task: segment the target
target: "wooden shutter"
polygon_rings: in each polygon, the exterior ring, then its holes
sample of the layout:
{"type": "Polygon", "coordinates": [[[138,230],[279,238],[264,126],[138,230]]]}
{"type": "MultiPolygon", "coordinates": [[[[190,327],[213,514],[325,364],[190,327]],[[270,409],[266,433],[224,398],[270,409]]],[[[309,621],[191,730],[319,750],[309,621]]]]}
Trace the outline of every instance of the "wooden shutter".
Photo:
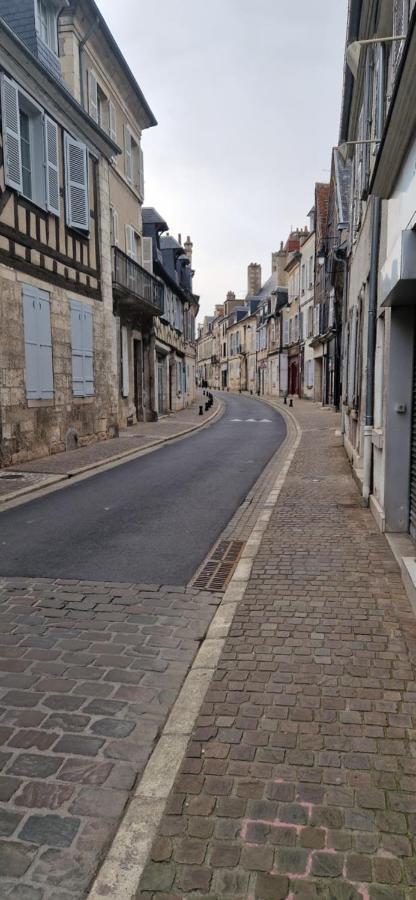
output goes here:
{"type": "Polygon", "coordinates": [[[2,113],[3,147],[5,175],[5,182],[12,188],[21,192],[23,191],[23,184],[21,155],[20,132],[19,102],[17,85],[2,74],[1,89],[2,113]]]}
{"type": "Polygon", "coordinates": [[[73,390],[73,396],[90,396],[94,394],[93,357],[93,311],[88,305],[78,301],[71,301],[70,305],[71,317],[72,372],[73,390]]]}
{"type": "Polygon", "coordinates": [[[59,195],[60,191],[59,176],[58,134],[58,125],[45,114],[44,121],[45,154],[46,168],[46,205],[48,210],[58,216],[60,215],[60,200],[59,195]]]}
{"type": "Polygon", "coordinates": [[[86,146],[65,133],[65,164],[66,186],[66,204],[67,224],[71,227],[85,231],[89,231],[89,208],[88,185],[88,159],[86,146]]]}
{"type": "Polygon", "coordinates": [[[129,397],[129,366],[128,343],[128,331],[126,327],[122,325],[121,332],[121,353],[122,375],[122,397],[129,397]]]}
{"type": "Polygon", "coordinates": [[[26,395],[28,399],[53,399],[53,375],[52,348],[49,295],[29,285],[22,285],[24,324],[26,375],[26,395]]]}
{"type": "Polygon", "coordinates": [[[134,228],[130,225],[126,225],[126,252],[128,256],[134,260],[137,260],[137,256],[136,237],[134,228]]]}
{"type": "Polygon", "coordinates": [[[115,207],[110,207],[111,225],[111,241],[112,245],[118,246],[119,240],[118,214],[118,212],[113,208],[115,207]]]}
{"type": "Polygon", "coordinates": [[[88,72],[88,88],[89,110],[89,115],[98,123],[99,119],[98,106],[98,90],[97,81],[95,75],[90,69],[88,72]]]}
{"type": "Polygon", "coordinates": [[[83,331],[82,304],[77,301],[71,301],[70,305],[71,317],[71,336],[72,358],[72,374],[73,396],[84,396],[84,378],[83,355],[83,331]]]}
{"type": "Polygon", "coordinates": [[[126,125],[124,128],[124,138],[125,160],[125,174],[127,179],[129,183],[132,183],[132,152],[131,135],[130,131],[126,125]]]}
{"type": "Polygon", "coordinates": [[[114,103],[109,99],[109,130],[110,138],[115,142],[117,142],[117,120],[116,109],[114,103]]]}
{"type": "Polygon", "coordinates": [[[84,396],[90,396],[94,395],[93,353],[93,309],[87,304],[83,304],[83,353],[84,375],[84,396]]]}
{"type": "Polygon", "coordinates": [[[151,237],[142,237],[142,262],[145,269],[151,273],[153,273],[153,242],[151,237]]]}
{"type": "Polygon", "coordinates": [[[144,173],[143,152],[140,146],[139,148],[138,155],[139,168],[138,175],[138,191],[139,195],[143,200],[144,196],[144,173]]]}

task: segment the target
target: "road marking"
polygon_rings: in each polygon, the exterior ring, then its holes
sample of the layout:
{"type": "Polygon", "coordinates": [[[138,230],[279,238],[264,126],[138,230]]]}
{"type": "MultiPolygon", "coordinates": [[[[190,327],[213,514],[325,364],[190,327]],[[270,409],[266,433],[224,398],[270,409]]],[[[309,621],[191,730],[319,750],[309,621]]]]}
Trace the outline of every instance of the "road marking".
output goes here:
{"type": "Polygon", "coordinates": [[[259,420],[251,418],[244,420],[238,418],[234,418],[229,420],[230,422],[235,423],[249,422],[252,423],[270,423],[273,421],[272,420],[264,418],[264,419],[259,420]]]}

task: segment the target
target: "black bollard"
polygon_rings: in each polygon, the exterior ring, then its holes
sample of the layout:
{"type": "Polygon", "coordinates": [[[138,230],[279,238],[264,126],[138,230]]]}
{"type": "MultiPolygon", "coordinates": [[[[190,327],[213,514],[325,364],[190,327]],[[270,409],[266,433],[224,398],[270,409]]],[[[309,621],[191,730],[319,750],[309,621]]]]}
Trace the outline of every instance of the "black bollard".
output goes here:
{"type": "Polygon", "coordinates": [[[287,406],[287,398],[285,395],[283,401],[285,406],[286,404],[287,406]]]}
{"type": "Polygon", "coordinates": [[[205,411],[207,412],[209,409],[209,402],[206,402],[205,405],[205,411]]]}
{"type": "Polygon", "coordinates": [[[289,400],[289,406],[292,407],[293,407],[293,400],[291,397],[289,400]]]}
{"type": "Polygon", "coordinates": [[[202,416],[203,414],[203,407],[201,404],[199,407],[199,415],[202,416]]]}

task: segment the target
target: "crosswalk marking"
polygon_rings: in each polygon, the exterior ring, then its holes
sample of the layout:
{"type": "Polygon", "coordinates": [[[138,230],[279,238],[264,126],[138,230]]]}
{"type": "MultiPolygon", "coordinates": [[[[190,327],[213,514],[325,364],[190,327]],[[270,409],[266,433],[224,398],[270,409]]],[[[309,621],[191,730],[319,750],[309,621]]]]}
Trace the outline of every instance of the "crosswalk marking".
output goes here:
{"type": "Polygon", "coordinates": [[[251,418],[245,419],[245,420],[237,418],[233,418],[229,420],[229,421],[233,423],[240,423],[244,422],[255,423],[270,423],[273,421],[272,420],[264,418],[259,420],[251,418]]]}

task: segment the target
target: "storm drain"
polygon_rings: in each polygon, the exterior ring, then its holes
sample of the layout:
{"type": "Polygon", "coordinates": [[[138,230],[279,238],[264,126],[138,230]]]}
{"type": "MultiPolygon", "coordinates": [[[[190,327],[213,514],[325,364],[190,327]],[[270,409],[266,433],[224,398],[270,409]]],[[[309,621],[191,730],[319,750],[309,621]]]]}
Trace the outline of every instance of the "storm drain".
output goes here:
{"type": "Polygon", "coordinates": [[[235,569],[242,552],[245,542],[232,540],[222,540],[218,544],[211,555],[198,574],[192,585],[195,589],[200,589],[216,591],[224,591],[235,569]]]}
{"type": "Polygon", "coordinates": [[[0,479],[3,480],[17,480],[25,478],[24,474],[20,473],[0,473],[0,479]]]}

